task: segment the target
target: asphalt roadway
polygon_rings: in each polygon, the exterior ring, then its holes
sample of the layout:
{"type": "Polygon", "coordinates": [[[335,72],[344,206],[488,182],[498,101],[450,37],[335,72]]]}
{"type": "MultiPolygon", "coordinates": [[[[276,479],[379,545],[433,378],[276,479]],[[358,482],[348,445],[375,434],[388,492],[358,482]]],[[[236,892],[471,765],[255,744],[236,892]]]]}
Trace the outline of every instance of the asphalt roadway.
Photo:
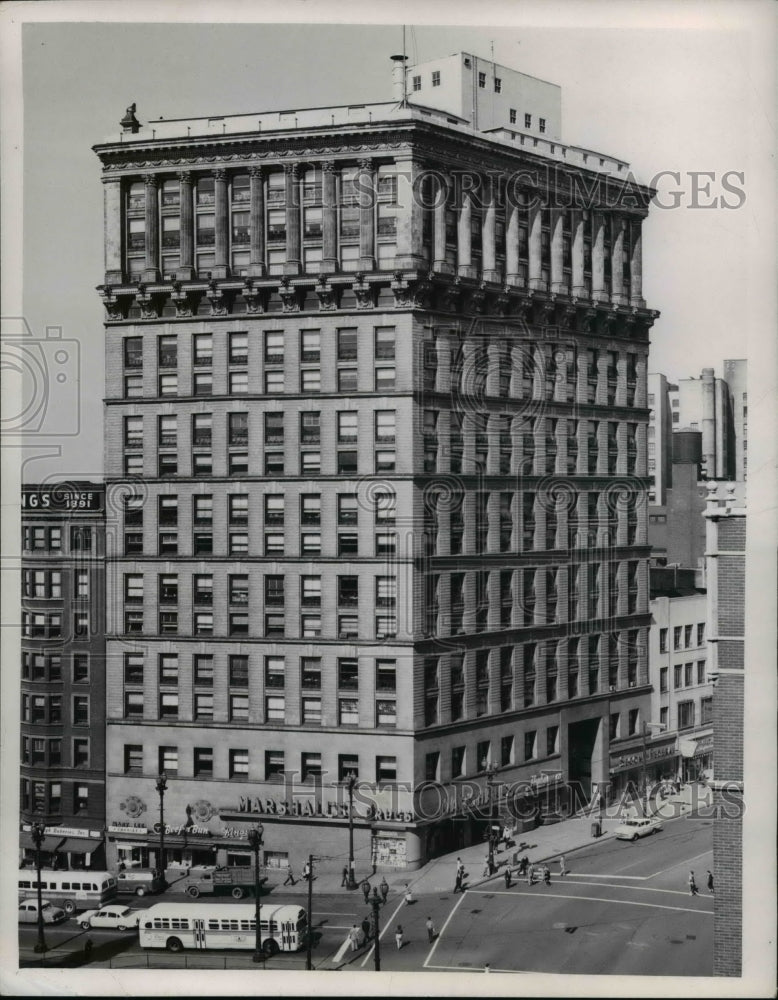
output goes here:
{"type": "MultiPolygon", "coordinates": [[[[713,900],[705,886],[705,872],[712,867],[712,820],[689,817],[668,822],[662,832],[633,843],[608,839],[570,853],[566,858],[567,875],[561,878],[557,862],[551,862],[551,886],[516,881],[507,889],[502,875],[456,895],[451,892],[422,895],[410,906],[395,892],[381,909],[381,971],[482,971],[487,964],[492,972],[704,976],[712,975],[713,939],[713,900]],[[690,868],[695,870],[700,893],[692,898],[687,883],[690,868]],[[430,943],[425,925],[430,916],[437,932],[430,943]],[[399,923],[403,929],[403,946],[398,950],[394,934],[399,923]]],[[[83,931],[72,921],[45,930],[48,944],[56,947],[62,965],[84,965],[83,945],[88,936],[93,941],[90,967],[137,968],[252,968],[250,952],[223,951],[174,955],[139,948],[136,934],[105,931],[83,931]]],[[[313,928],[314,934],[313,965],[315,969],[372,971],[375,952],[370,944],[333,961],[352,924],[360,924],[368,910],[356,893],[317,895],[314,884],[313,928]]],[[[268,958],[266,968],[275,971],[305,969],[305,951],[268,958]]],[[[19,927],[23,966],[38,965],[39,958],[30,954],[35,940],[35,925],[19,927]]],[[[272,892],[273,902],[306,903],[298,896],[284,896],[279,887],[272,892]]],[[[155,900],[147,897],[140,905],[150,906],[155,900]]],[[[218,901],[229,906],[229,897],[218,901]]]]}

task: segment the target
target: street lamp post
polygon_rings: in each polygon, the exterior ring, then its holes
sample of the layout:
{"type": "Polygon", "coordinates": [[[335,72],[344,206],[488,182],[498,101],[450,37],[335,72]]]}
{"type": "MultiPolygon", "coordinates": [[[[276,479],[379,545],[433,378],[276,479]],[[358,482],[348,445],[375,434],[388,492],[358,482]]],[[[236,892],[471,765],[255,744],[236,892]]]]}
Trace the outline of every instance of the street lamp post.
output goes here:
{"type": "Polygon", "coordinates": [[[648,722],[644,721],[641,728],[642,740],[642,763],[641,772],[642,794],[643,815],[648,817],[648,793],[647,770],[647,738],[650,729],[657,729],[661,731],[667,728],[665,724],[648,722]]]}
{"type": "Polygon", "coordinates": [[[159,822],[160,826],[159,837],[159,862],[161,885],[163,891],[167,887],[166,876],[165,849],[164,795],[167,789],[167,774],[163,771],[159,776],[156,782],[156,790],[159,796],[159,822]]]}
{"type": "Polygon", "coordinates": [[[348,878],[347,883],[349,891],[357,888],[357,885],[354,874],[355,865],[354,854],[353,831],[353,794],[357,778],[353,771],[349,771],[346,776],[349,801],[348,821],[349,825],[349,845],[348,878]]]}
{"type": "Polygon", "coordinates": [[[261,944],[260,911],[260,850],[262,846],[264,829],[261,823],[248,831],[248,843],[254,854],[255,900],[255,949],[252,957],[253,963],[258,963],[264,960],[261,944]]]}
{"type": "Polygon", "coordinates": [[[41,869],[41,849],[47,827],[41,822],[33,822],[31,826],[31,834],[35,847],[35,861],[37,877],[37,941],[33,951],[44,954],[47,950],[44,934],[44,924],[42,908],[41,869]]]}
{"type": "Polygon", "coordinates": [[[494,871],[494,851],[493,828],[493,786],[494,776],[496,768],[491,762],[486,767],[486,781],[488,790],[489,804],[488,848],[488,864],[490,876],[494,871]]]}

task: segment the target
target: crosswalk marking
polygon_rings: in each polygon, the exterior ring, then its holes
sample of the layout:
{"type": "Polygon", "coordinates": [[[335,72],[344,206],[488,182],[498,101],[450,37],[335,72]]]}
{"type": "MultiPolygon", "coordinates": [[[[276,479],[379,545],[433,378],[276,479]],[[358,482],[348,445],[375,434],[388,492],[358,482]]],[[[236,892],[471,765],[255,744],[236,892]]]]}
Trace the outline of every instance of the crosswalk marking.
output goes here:
{"type": "Polygon", "coordinates": [[[538,896],[542,898],[561,898],[569,900],[593,901],[611,903],[620,905],[639,906],[669,910],[676,912],[685,912],[702,914],[713,916],[713,910],[663,905],[658,903],[616,899],[604,897],[576,896],[570,896],[565,894],[550,892],[546,890],[540,892],[536,891],[508,890],[492,890],[488,892],[477,890],[468,890],[468,894],[517,895],[525,895],[538,896]]]}

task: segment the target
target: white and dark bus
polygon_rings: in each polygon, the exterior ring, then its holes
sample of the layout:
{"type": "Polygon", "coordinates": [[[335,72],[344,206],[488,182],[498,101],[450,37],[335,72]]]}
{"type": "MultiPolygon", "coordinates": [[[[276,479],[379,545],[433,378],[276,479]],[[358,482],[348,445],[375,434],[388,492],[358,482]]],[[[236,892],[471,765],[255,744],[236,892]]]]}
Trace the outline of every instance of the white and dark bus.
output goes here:
{"type": "MultiPolygon", "coordinates": [[[[185,903],[160,902],[150,907],[142,914],[139,924],[139,945],[148,948],[165,948],[173,953],[186,949],[254,949],[256,940],[255,904],[185,903]]],[[[277,905],[264,903],[261,907],[260,915],[261,948],[266,955],[272,956],[281,951],[298,951],[305,945],[307,930],[307,913],[302,907],[294,905],[277,905]]]]}
{"type": "MultiPolygon", "coordinates": [[[[40,873],[41,890],[45,898],[62,907],[69,916],[80,910],[96,908],[115,899],[117,892],[117,880],[111,872],[86,870],[60,871],[42,869],[40,873]]],[[[18,874],[18,897],[20,902],[25,899],[37,896],[38,881],[36,872],[24,870],[18,874]]]]}

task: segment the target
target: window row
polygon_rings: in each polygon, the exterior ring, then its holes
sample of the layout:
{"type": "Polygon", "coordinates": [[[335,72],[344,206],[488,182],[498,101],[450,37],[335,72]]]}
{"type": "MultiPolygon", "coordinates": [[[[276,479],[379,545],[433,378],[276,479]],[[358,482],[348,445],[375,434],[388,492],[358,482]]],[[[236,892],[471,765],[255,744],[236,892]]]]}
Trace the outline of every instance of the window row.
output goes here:
{"type": "Polygon", "coordinates": [[[30,780],[23,777],[21,784],[20,804],[22,812],[46,815],[55,815],[62,814],[63,808],[74,814],[85,814],[89,812],[90,797],[88,784],[77,783],[72,786],[70,803],[63,803],[63,788],[61,782],[53,782],[30,780]]]}
{"type": "MultiPolygon", "coordinates": [[[[21,675],[23,680],[42,682],[63,682],[63,658],[61,654],[55,653],[31,652],[23,649],[22,654],[22,668],[21,675]]],[[[69,676],[72,683],[90,683],[90,657],[88,653],[72,653],[64,659],[70,662],[69,676]]]]}
{"type": "MultiPolygon", "coordinates": [[[[677,651],[704,646],[705,641],[705,630],[706,626],[704,622],[674,626],[672,631],[673,651],[677,651]]],[[[668,651],[669,627],[661,627],[659,633],[659,640],[660,652],[664,653],[668,651]]]]}
{"type": "MultiPolygon", "coordinates": [[[[23,723],[50,725],[63,723],[63,699],[62,695],[23,693],[21,701],[21,719],[23,723]]],[[[69,704],[70,712],[70,724],[74,726],[90,726],[90,695],[79,695],[71,695],[69,704]]]]}
{"type": "MultiPolygon", "coordinates": [[[[300,330],[295,352],[291,351],[292,332],[281,330],[267,330],[252,335],[252,339],[259,342],[257,349],[265,368],[276,370],[284,367],[286,361],[296,364],[321,364],[323,344],[325,357],[333,357],[338,364],[356,362],[359,356],[359,347],[367,335],[356,327],[344,327],[334,330],[334,343],[330,333],[319,329],[300,330]]],[[[214,364],[214,334],[209,332],[193,333],[189,342],[182,340],[186,335],[164,334],[156,338],[156,363],[159,370],[177,368],[187,357],[194,369],[211,369],[214,364]],[[190,348],[185,354],[181,347],[184,343],[190,348]]],[[[249,364],[249,333],[245,331],[232,331],[227,333],[223,348],[228,368],[247,368],[249,364]]],[[[372,329],[372,358],[379,362],[395,362],[396,330],[394,326],[377,326],[372,329]]],[[[144,337],[137,335],[122,338],[123,367],[127,373],[144,367],[144,337]]]]}
{"type": "MultiPolygon", "coordinates": [[[[707,683],[706,670],[707,660],[699,660],[694,663],[677,664],[673,666],[673,691],[697,685],[703,685],[707,683]]],[[[660,692],[669,692],[669,667],[661,667],[660,672],[660,692]]]]}
{"type": "MultiPolygon", "coordinates": [[[[248,371],[230,371],[221,390],[214,391],[213,372],[194,372],[190,380],[179,379],[177,372],[160,374],[156,384],[156,394],[160,397],[202,396],[209,397],[216,395],[280,395],[285,393],[318,394],[323,392],[338,393],[374,392],[381,394],[392,392],[396,389],[396,369],[393,365],[376,365],[369,377],[359,379],[357,367],[349,368],[339,367],[334,381],[329,385],[322,383],[322,370],[318,367],[304,367],[296,370],[287,378],[283,369],[266,370],[262,378],[250,377],[248,371]]],[[[144,383],[142,374],[124,375],[124,397],[130,399],[144,397],[144,383]]]]}
{"type": "MultiPolygon", "coordinates": [[[[67,754],[63,755],[63,740],[59,738],[43,738],[22,736],[21,757],[22,764],[29,766],[36,766],[57,767],[64,766],[76,768],[83,767],[87,769],[90,765],[90,737],[74,737],[69,741],[70,751],[69,761],[67,754]]],[[[68,741],[64,741],[67,748],[68,741]]]]}
{"type": "MultiPolygon", "coordinates": [[[[56,570],[22,570],[22,596],[27,599],[61,599],[63,595],[62,589],[63,575],[68,571],[56,570]]],[[[89,570],[76,570],[72,571],[72,580],[70,597],[78,599],[88,599],[90,594],[89,581],[89,570]]]]}
{"type": "MultiPolygon", "coordinates": [[[[63,638],[67,635],[63,621],[63,614],[59,612],[34,612],[22,611],[22,637],[26,639],[42,639],[63,638]]],[[[71,638],[87,638],[90,634],[90,615],[88,611],[77,611],[72,614],[71,623],[72,630],[69,634],[71,638]]]]}
{"type": "Polygon", "coordinates": [[[23,525],[22,534],[22,542],[23,550],[27,552],[85,553],[92,552],[93,540],[93,530],[91,526],[71,526],[66,536],[69,543],[67,550],[63,550],[63,528],[58,526],[32,525],[23,525]]]}
{"type": "MultiPolygon", "coordinates": [[[[321,752],[302,752],[293,756],[280,749],[269,749],[255,753],[246,748],[229,748],[225,754],[216,754],[213,747],[196,747],[181,753],[176,745],[159,745],[154,759],[150,761],[148,749],[140,744],[123,744],[123,770],[125,774],[157,774],[163,771],[170,776],[224,779],[280,781],[297,777],[304,781],[332,781],[334,777],[324,768],[321,752]]],[[[360,755],[348,753],[337,756],[337,782],[346,781],[351,774],[362,780],[374,781],[378,785],[398,780],[396,756],[376,755],[371,760],[372,767],[360,774],[360,755]]]]}

